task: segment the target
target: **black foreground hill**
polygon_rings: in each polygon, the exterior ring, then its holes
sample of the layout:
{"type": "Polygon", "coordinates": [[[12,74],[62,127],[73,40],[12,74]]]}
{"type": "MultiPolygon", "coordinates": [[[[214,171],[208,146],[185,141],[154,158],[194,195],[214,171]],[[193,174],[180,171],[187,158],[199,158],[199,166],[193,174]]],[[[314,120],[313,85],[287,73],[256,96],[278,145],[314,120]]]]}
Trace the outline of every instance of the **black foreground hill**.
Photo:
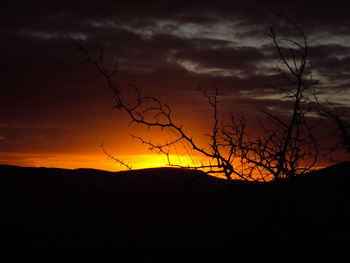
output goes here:
{"type": "Polygon", "coordinates": [[[239,244],[246,247],[262,249],[288,243],[307,244],[311,242],[350,242],[350,162],[344,162],[313,173],[309,175],[297,177],[290,181],[282,183],[253,183],[233,182],[230,188],[226,181],[209,176],[201,172],[169,168],[149,169],[115,173],[97,170],[85,169],[70,170],[51,168],[27,168],[4,165],[0,166],[0,238],[5,247],[107,247],[130,248],[231,248],[235,248],[239,244]]]}

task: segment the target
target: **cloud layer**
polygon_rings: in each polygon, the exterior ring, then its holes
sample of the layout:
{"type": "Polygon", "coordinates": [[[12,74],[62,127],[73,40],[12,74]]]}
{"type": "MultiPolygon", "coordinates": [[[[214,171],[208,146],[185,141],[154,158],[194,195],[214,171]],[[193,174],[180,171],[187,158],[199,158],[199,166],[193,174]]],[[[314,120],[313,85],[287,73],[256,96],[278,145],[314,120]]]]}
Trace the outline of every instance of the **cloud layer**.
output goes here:
{"type": "MultiPolygon", "coordinates": [[[[121,84],[132,83],[171,102],[180,113],[202,108],[200,95],[196,91],[198,85],[206,87],[216,85],[224,96],[222,105],[250,112],[262,107],[286,110],[288,106],[275,91],[267,87],[278,83],[280,79],[275,68],[281,63],[266,34],[272,25],[279,35],[288,38],[295,37],[295,30],[285,26],[271,11],[275,11],[288,15],[301,27],[307,36],[314,78],[320,81],[320,98],[331,99],[346,109],[350,104],[350,20],[346,4],[335,1],[332,6],[316,1],[249,1],[239,4],[235,1],[89,1],[11,1],[4,3],[1,12],[1,39],[3,54],[0,69],[2,73],[2,94],[0,100],[0,151],[32,151],[33,145],[51,145],[52,149],[58,148],[65,139],[76,147],[89,144],[106,135],[101,130],[107,129],[118,117],[118,122],[124,123],[123,115],[114,116],[110,111],[114,103],[103,87],[103,81],[90,66],[81,63],[81,57],[67,37],[80,38],[91,51],[98,51],[99,47],[103,47],[107,56],[115,56],[120,63],[120,73],[117,80],[121,84]]],[[[127,127],[121,126],[117,132],[126,132],[127,127]]]]}

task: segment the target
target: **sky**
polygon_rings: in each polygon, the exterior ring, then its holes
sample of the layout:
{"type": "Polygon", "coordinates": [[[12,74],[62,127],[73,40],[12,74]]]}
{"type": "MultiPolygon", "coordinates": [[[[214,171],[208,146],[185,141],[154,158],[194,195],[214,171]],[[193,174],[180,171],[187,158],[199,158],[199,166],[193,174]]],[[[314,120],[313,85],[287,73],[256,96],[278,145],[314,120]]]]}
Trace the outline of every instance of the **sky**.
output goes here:
{"type": "MultiPolygon", "coordinates": [[[[318,95],[321,101],[330,101],[345,112],[343,117],[348,119],[350,103],[350,20],[349,9],[345,1],[252,1],[112,1],[104,0],[64,1],[5,1],[0,5],[1,51],[0,142],[0,163],[27,166],[40,166],[70,168],[96,168],[110,170],[122,169],[104,154],[99,146],[103,143],[107,152],[131,164],[135,168],[162,166],[166,163],[165,157],[149,151],[145,145],[130,137],[129,132],[152,137],[170,136],[138,127],[130,126],[128,116],[113,108],[115,103],[103,79],[92,66],[83,62],[83,57],[67,36],[82,40],[82,44],[94,55],[102,48],[106,57],[115,57],[119,63],[118,74],[115,81],[122,85],[132,84],[150,94],[155,95],[173,107],[177,123],[182,123],[185,129],[205,145],[205,134],[211,126],[210,109],[206,100],[198,90],[199,86],[207,90],[213,85],[220,90],[220,108],[224,113],[230,110],[244,112],[253,124],[259,109],[268,109],[277,113],[288,112],[290,105],[279,92],[271,88],[280,78],[276,69],[281,62],[267,34],[270,27],[276,28],[276,32],[286,38],[293,38],[296,32],[283,26],[274,12],[286,15],[301,27],[307,37],[313,77],[317,82],[318,95]]],[[[327,124],[323,130],[323,136],[333,137],[333,128],[327,124]]]]}

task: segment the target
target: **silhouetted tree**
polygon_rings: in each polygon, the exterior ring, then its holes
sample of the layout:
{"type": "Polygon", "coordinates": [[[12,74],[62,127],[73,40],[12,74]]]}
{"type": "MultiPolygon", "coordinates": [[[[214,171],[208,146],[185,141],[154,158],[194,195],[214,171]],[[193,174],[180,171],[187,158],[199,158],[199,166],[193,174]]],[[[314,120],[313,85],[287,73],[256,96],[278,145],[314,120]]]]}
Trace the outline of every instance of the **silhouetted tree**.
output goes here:
{"type": "MultiPolygon", "coordinates": [[[[174,146],[181,143],[185,143],[195,152],[205,157],[208,161],[189,168],[204,170],[208,173],[217,174],[224,174],[229,181],[234,177],[244,180],[265,180],[271,177],[276,180],[285,179],[308,171],[316,164],[318,153],[318,148],[312,132],[313,127],[307,121],[307,115],[309,99],[307,92],[312,84],[307,41],[303,31],[292,21],[288,17],[279,16],[298,33],[297,39],[287,39],[279,38],[273,27],[268,34],[281,61],[284,68],[279,68],[279,72],[287,84],[281,87],[283,98],[293,104],[289,115],[280,117],[272,112],[262,110],[268,121],[260,122],[264,135],[254,138],[247,136],[246,127],[246,121],[243,114],[231,115],[230,122],[226,124],[218,118],[218,101],[219,91],[217,87],[212,87],[213,93],[201,89],[202,95],[207,101],[212,110],[213,125],[209,137],[209,146],[204,147],[185,130],[183,126],[174,120],[171,107],[154,96],[148,96],[135,86],[121,87],[112,80],[117,71],[118,63],[114,61],[112,68],[108,69],[103,66],[103,51],[101,50],[98,58],[93,58],[87,50],[81,45],[80,41],[73,40],[85,57],[87,62],[93,64],[101,75],[106,79],[107,86],[112,93],[116,103],[115,108],[126,112],[133,123],[144,125],[149,129],[154,127],[164,130],[170,130],[173,135],[166,143],[154,143],[139,136],[132,135],[132,137],[149,146],[150,150],[155,150],[166,155],[171,166],[180,166],[171,163],[170,154],[174,146]],[[125,89],[132,90],[135,98],[132,103],[122,95],[125,89]]],[[[113,157],[117,162],[131,168],[118,159],[113,157]]]]}
{"type": "Polygon", "coordinates": [[[256,140],[249,140],[245,147],[247,153],[243,156],[246,164],[259,173],[269,174],[273,176],[275,180],[292,177],[297,174],[302,174],[309,171],[316,163],[318,155],[318,148],[317,143],[312,133],[313,127],[308,121],[307,114],[310,109],[310,99],[307,93],[310,90],[313,83],[311,75],[311,64],[308,55],[308,46],[306,37],[303,31],[291,20],[287,17],[282,15],[278,15],[292,27],[298,35],[295,39],[291,39],[279,38],[274,28],[270,28],[269,36],[272,41],[280,59],[283,67],[278,68],[280,74],[285,83],[281,88],[285,100],[292,103],[291,114],[283,118],[265,110],[262,111],[268,119],[268,123],[262,123],[261,126],[265,134],[256,140]]]}

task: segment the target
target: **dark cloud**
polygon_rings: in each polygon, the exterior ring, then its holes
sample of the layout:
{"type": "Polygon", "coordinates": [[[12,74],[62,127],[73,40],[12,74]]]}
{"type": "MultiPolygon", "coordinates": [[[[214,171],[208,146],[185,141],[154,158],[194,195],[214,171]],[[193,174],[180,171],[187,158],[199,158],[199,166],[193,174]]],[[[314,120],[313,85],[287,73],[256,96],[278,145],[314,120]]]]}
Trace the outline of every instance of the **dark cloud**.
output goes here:
{"type": "Polygon", "coordinates": [[[219,21],[215,18],[209,16],[201,15],[182,15],[174,18],[174,20],[180,23],[189,23],[198,24],[202,24],[207,25],[205,24],[210,24],[218,22],[219,21]]]}
{"type": "Polygon", "coordinates": [[[210,49],[206,48],[200,49],[188,49],[179,51],[175,54],[175,58],[181,60],[188,60],[201,66],[201,67],[210,68],[234,69],[242,71],[249,71],[253,73],[256,67],[256,64],[267,59],[261,51],[256,48],[250,47],[239,47],[235,48],[224,48],[210,49]]]}
{"type": "Polygon", "coordinates": [[[350,55],[350,51],[349,47],[343,45],[337,44],[330,44],[326,45],[321,45],[311,46],[310,50],[309,50],[311,58],[317,59],[318,58],[323,58],[341,56],[345,56],[350,55]]]}
{"type": "Polygon", "coordinates": [[[327,57],[316,59],[315,60],[315,68],[324,76],[325,76],[331,81],[341,80],[348,79],[349,74],[350,56],[341,58],[338,58],[334,56],[329,56],[331,57],[327,57]]]}

